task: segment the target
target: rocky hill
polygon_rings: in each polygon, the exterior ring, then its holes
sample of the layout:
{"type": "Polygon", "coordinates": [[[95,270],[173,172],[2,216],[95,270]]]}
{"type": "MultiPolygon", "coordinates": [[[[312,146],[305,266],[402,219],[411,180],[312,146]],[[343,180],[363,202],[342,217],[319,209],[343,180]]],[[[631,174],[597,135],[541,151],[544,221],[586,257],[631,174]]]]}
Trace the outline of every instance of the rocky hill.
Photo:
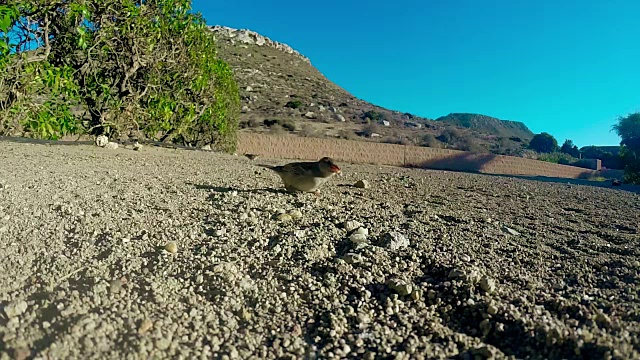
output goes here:
{"type": "Polygon", "coordinates": [[[436,119],[436,121],[450,125],[474,130],[482,133],[495,135],[499,137],[516,137],[528,141],[532,139],[534,134],[524,123],[516,121],[502,120],[484,115],[465,113],[453,113],[436,119]]]}
{"type": "Polygon", "coordinates": [[[217,40],[219,55],[233,67],[241,92],[242,105],[241,124],[243,131],[270,132],[291,132],[302,136],[325,137],[336,137],[369,141],[379,141],[502,153],[516,153],[521,150],[525,142],[532,137],[531,131],[522,123],[501,120],[482,115],[464,114],[451,114],[436,121],[408,113],[387,109],[359,99],[328,79],[314,67],[309,59],[289,46],[273,40],[247,29],[237,29],[221,26],[210,27],[217,40]]]}

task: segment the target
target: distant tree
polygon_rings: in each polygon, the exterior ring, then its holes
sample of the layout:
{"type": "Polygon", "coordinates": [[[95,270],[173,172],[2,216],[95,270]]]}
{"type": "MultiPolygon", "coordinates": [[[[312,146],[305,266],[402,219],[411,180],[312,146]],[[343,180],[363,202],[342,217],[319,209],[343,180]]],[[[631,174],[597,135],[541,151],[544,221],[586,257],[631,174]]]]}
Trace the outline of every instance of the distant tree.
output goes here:
{"type": "Polygon", "coordinates": [[[581,149],[582,159],[600,159],[602,162],[602,166],[611,169],[624,169],[620,156],[609,151],[605,151],[597,146],[587,146],[581,149]]]}
{"type": "Polygon", "coordinates": [[[580,156],[580,152],[579,148],[575,145],[574,144],[572,140],[568,139],[567,138],[560,149],[561,152],[570,155],[575,158],[581,157],[580,156]]]}
{"type": "Polygon", "coordinates": [[[361,119],[365,119],[369,118],[371,120],[375,122],[380,122],[384,120],[387,120],[386,116],[382,113],[374,111],[375,110],[370,110],[365,112],[361,115],[361,119]]]}
{"type": "Polygon", "coordinates": [[[372,124],[365,125],[362,130],[358,133],[361,136],[367,137],[371,137],[373,133],[374,134],[379,133],[379,126],[374,123],[370,123],[372,124]]]}
{"type": "Polygon", "coordinates": [[[472,135],[466,132],[461,132],[458,128],[452,127],[447,127],[436,139],[447,145],[448,148],[453,148],[459,150],[473,152],[484,152],[485,149],[479,145],[472,135]]]}
{"type": "Polygon", "coordinates": [[[419,140],[420,146],[436,148],[441,148],[441,144],[432,133],[428,133],[424,135],[423,135],[421,139],[419,140]]]}
{"type": "Polygon", "coordinates": [[[625,175],[625,182],[635,184],[640,184],[640,112],[636,112],[625,117],[619,117],[617,124],[613,125],[613,129],[621,139],[620,146],[621,144],[620,156],[624,165],[625,175]]]}
{"type": "Polygon", "coordinates": [[[458,142],[462,140],[464,136],[463,135],[457,128],[451,127],[447,127],[437,138],[437,140],[449,145],[454,145],[458,142]]]}
{"type": "Polygon", "coordinates": [[[529,146],[531,149],[541,153],[551,153],[557,151],[558,147],[557,141],[550,133],[543,132],[535,135],[530,142],[529,146]]]}
{"type": "Polygon", "coordinates": [[[499,137],[493,146],[493,152],[497,154],[506,155],[512,155],[510,156],[516,155],[522,150],[522,146],[521,142],[512,140],[512,138],[499,137]]]}
{"type": "Polygon", "coordinates": [[[296,109],[302,106],[302,102],[298,100],[293,100],[295,101],[288,101],[285,105],[285,107],[292,108],[292,109],[296,109]]]}

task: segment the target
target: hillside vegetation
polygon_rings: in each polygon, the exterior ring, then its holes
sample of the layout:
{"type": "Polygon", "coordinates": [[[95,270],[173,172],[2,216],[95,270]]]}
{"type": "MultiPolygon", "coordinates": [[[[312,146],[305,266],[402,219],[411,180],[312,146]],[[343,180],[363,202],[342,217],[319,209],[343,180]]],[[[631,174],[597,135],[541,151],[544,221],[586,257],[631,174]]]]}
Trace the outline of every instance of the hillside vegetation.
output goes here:
{"type": "Polygon", "coordinates": [[[484,115],[465,113],[453,113],[436,119],[436,121],[450,125],[474,130],[480,133],[494,135],[505,138],[517,138],[528,141],[532,139],[534,134],[524,123],[517,121],[502,120],[484,115]]]}
{"type": "Polygon", "coordinates": [[[518,154],[526,147],[533,134],[524,124],[512,121],[504,121],[487,116],[474,114],[452,114],[435,120],[400,111],[387,109],[357,98],[325,77],[308,59],[287,45],[276,42],[250,30],[241,30],[218,26],[210,28],[215,33],[220,57],[229,63],[234,70],[240,90],[242,107],[241,124],[245,131],[270,132],[289,132],[303,136],[330,137],[408,144],[504,154],[518,154]]]}

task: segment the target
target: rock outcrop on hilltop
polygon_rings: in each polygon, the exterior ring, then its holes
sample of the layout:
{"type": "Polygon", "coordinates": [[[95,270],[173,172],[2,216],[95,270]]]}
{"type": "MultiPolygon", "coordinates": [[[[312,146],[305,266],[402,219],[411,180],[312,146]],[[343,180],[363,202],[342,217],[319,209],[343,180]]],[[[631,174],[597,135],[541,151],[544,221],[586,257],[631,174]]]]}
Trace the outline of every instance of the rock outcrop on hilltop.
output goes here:
{"type": "Polygon", "coordinates": [[[290,46],[286,44],[275,41],[254,31],[246,29],[236,29],[224,26],[217,25],[209,27],[213,32],[220,37],[227,38],[233,43],[237,41],[244,44],[254,44],[260,46],[265,46],[273,48],[298,57],[307,63],[311,65],[311,60],[304,56],[290,46]]]}

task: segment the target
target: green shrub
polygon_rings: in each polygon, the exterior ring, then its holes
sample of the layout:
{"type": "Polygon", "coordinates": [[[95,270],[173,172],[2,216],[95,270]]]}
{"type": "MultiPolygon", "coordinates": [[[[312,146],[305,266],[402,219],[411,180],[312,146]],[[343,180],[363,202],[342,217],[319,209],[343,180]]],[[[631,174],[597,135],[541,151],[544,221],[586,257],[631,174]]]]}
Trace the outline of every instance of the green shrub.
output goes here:
{"type": "Polygon", "coordinates": [[[513,137],[499,137],[493,146],[492,152],[496,154],[507,155],[512,156],[516,156],[521,153],[523,149],[523,145],[521,142],[513,140],[513,137]]]}
{"type": "Polygon", "coordinates": [[[296,122],[292,119],[283,119],[278,122],[283,128],[289,131],[296,131],[298,128],[296,122]]]}
{"type": "Polygon", "coordinates": [[[596,146],[586,146],[579,150],[581,154],[583,159],[600,159],[602,162],[602,166],[610,169],[614,169],[623,170],[624,168],[623,160],[621,157],[619,152],[614,154],[610,151],[606,151],[596,146]]]}
{"type": "Polygon", "coordinates": [[[361,119],[365,120],[367,118],[374,122],[378,123],[384,120],[386,120],[386,116],[382,113],[371,110],[365,112],[361,115],[361,119]]]}
{"type": "Polygon", "coordinates": [[[529,147],[534,150],[540,153],[552,153],[558,150],[558,144],[556,139],[549,133],[543,132],[534,136],[530,142],[529,147]]]}
{"type": "Polygon", "coordinates": [[[447,127],[436,139],[445,144],[449,145],[448,147],[459,150],[463,151],[476,152],[484,152],[487,150],[475,142],[477,141],[469,134],[458,129],[454,127],[447,127]]]}
{"type": "Polygon", "coordinates": [[[337,137],[342,139],[353,140],[357,138],[357,136],[355,132],[349,129],[342,129],[338,131],[337,137]]]}
{"type": "Polygon", "coordinates": [[[261,125],[260,123],[255,116],[250,116],[246,123],[248,127],[252,128],[256,128],[260,126],[261,125]]]}
{"type": "Polygon", "coordinates": [[[624,181],[631,184],[640,184],[640,112],[636,112],[625,117],[619,117],[617,124],[613,125],[613,129],[621,138],[621,149],[619,155],[624,165],[624,169],[625,173],[624,177],[624,181]]]}
{"type": "Polygon", "coordinates": [[[371,137],[373,133],[374,134],[379,134],[379,129],[380,129],[378,125],[374,123],[372,123],[364,126],[361,131],[358,132],[358,135],[365,137],[371,137]]]}
{"type": "Polygon", "coordinates": [[[285,105],[285,107],[295,109],[299,108],[302,106],[302,102],[298,100],[293,100],[295,101],[288,101],[285,105]]]}
{"type": "Polygon", "coordinates": [[[560,152],[554,152],[552,153],[546,153],[538,155],[538,160],[553,163],[559,164],[570,165],[574,164],[577,160],[568,154],[560,152]]]}
{"type": "Polygon", "coordinates": [[[317,130],[311,125],[307,123],[301,127],[300,131],[300,135],[304,137],[321,137],[322,133],[317,130]]]}
{"type": "Polygon", "coordinates": [[[581,154],[580,151],[576,145],[574,145],[573,141],[569,139],[566,139],[562,146],[561,145],[560,151],[569,155],[575,158],[579,158],[581,154]]]}
{"type": "Polygon", "coordinates": [[[30,136],[53,139],[74,133],[106,134],[112,137],[144,137],[156,140],[177,142],[198,146],[208,143],[228,152],[235,151],[240,102],[238,89],[230,66],[217,57],[214,38],[200,14],[191,12],[191,0],[152,0],[141,2],[130,0],[13,0],[10,6],[0,7],[0,19],[7,19],[3,14],[14,11],[8,27],[5,20],[0,20],[4,36],[10,28],[15,53],[2,52],[6,46],[0,45],[0,65],[6,69],[0,73],[0,88],[8,88],[7,92],[0,91],[0,109],[3,121],[2,132],[8,132],[20,129],[30,136]],[[31,21],[39,26],[25,26],[16,20],[28,13],[31,21]],[[86,119],[69,110],[79,104],[88,114],[86,119]],[[43,45],[34,51],[27,47],[34,39],[43,45]],[[37,96],[43,96],[46,100],[41,104],[35,101],[37,96]]]}
{"type": "Polygon", "coordinates": [[[265,119],[263,122],[266,127],[272,128],[277,126],[278,127],[282,130],[294,131],[297,130],[297,126],[294,120],[290,119],[265,119]]]}
{"type": "Polygon", "coordinates": [[[421,146],[426,147],[439,148],[441,147],[441,143],[436,138],[433,134],[428,133],[424,135],[423,135],[419,142],[421,146]]]}

